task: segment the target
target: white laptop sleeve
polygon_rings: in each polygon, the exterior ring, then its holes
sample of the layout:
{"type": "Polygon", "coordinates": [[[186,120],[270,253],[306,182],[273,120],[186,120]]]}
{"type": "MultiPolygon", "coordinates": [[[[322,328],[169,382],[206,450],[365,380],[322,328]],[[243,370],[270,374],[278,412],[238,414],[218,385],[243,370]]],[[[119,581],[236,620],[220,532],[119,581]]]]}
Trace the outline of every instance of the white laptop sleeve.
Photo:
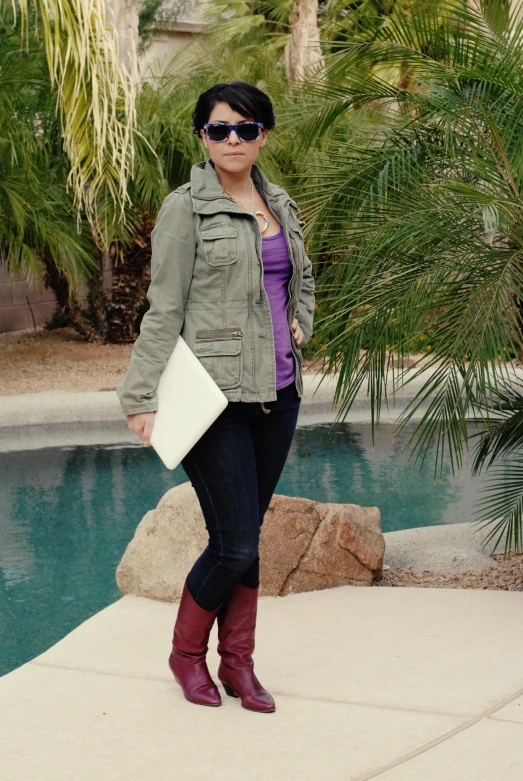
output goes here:
{"type": "Polygon", "coordinates": [[[167,468],[172,470],[176,467],[214,421],[227,406],[228,400],[181,336],[180,336],[160,378],[157,390],[158,409],[155,415],[153,429],[150,442],[167,468]]]}

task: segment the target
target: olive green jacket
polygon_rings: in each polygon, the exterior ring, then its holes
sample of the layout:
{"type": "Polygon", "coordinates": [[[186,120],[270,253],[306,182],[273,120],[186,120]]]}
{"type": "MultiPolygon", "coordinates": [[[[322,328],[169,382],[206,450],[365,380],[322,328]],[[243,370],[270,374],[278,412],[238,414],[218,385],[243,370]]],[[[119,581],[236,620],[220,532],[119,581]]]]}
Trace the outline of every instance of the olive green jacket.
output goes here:
{"type": "MultiPolygon", "coordinates": [[[[169,194],[162,205],[152,235],[151,281],[147,294],[150,307],[143,317],[139,335],[134,344],[129,369],[116,391],[125,415],[158,410],[156,391],[160,376],[179,336],[183,338],[230,401],[276,401],[276,370],[272,322],[268,298],[264,288],[260,232],[256,218],[224,193],[211,159],[192,166],[190,181],[169,194]]],[[[288,323],[297,318],[307,341],[312,335],[315,298],[311,263],[305,252],[302,229],[295,212],[298,207],[283,188],[270,183],[257,165],[252,165],[251,175],[283,229],[292,263],[292,277],[289,283],[288,323]]],[[[296,367],[296,384],[299,396],[303,394],[301,349],[290,338],[296,367]]]]}

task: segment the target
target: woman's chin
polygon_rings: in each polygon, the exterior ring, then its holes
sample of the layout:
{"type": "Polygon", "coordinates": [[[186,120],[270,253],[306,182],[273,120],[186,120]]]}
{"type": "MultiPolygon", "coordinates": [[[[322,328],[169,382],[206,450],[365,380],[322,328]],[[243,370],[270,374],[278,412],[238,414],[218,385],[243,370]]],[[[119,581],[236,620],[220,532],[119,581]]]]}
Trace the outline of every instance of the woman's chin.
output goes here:
{"type": "Polygon", "coordinates": [[[223,170],[233,172],[237,172],[250,169],[252,162],[243,155],[229,157],[225,156],[220,160],[214,162],[223,170]]]}

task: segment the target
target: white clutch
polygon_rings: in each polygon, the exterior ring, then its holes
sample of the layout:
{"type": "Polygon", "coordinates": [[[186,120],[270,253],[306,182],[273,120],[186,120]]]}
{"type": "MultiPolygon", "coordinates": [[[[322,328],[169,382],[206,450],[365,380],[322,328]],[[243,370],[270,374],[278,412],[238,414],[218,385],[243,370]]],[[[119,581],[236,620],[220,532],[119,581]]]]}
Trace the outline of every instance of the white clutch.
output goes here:
{"type": "Polygon", "coordinates": [[[160,378],[157,390],[158,409],[154,417],[154,424],[150,442],[167,468],[172,470],[176,467],[228,404],[227,398],[180,335],[175,347],[160,378]]]}

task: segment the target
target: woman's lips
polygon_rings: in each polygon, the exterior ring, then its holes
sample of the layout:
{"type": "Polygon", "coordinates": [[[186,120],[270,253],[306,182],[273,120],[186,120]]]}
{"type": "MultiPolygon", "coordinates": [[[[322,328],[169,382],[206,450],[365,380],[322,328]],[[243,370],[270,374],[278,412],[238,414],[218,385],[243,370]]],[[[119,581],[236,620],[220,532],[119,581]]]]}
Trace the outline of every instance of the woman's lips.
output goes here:
{"type": "Polygon", "coordinates": [[[226,153],[226,156],[240,156],[244,153],[226,153]]]}

